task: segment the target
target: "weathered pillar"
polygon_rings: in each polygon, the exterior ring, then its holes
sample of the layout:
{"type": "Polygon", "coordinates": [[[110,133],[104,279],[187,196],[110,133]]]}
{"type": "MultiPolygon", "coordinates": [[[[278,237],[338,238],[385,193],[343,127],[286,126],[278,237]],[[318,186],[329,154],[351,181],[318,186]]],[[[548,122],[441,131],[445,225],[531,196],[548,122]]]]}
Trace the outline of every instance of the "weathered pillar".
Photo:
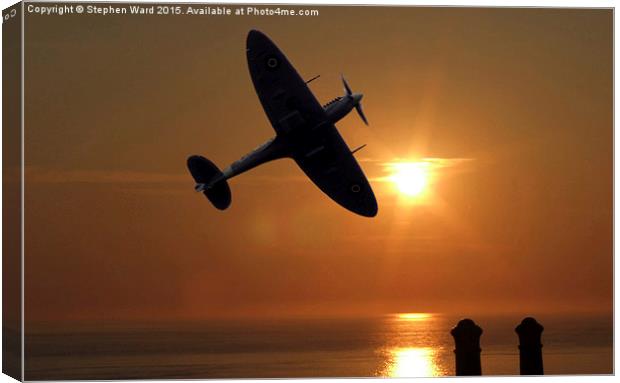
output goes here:
{"type": "Polygon", "coordinates": [[[475,324],[473,320],[469,319],[463,319],[450,331],[455,341],[455,352],[456,376],[481,375],[481,362],[480,355],[481,351],[480,344],[480,337],[483,331],[480,327],[475,324]]]}
{"type": "Polygon", "coordinates": [[[520,375],[543,375],[542,345],[541,340],[541,335],[544,329],[534,318],[526,317],[515,329],[515,330],[519,337],[520,363],[520,375]]]}

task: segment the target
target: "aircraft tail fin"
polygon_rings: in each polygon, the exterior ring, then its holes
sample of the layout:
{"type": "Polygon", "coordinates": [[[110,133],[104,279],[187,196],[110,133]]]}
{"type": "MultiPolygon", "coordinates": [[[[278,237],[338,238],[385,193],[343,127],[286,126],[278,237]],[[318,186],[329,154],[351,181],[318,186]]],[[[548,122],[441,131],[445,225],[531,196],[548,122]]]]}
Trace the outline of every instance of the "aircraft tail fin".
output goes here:
{"type": "Polygon", "coordinates": [[[216,208],[220,210],[225,210],[231,205],[231,192],[225,177],[219,168],[213,163],[204,157],[196,155],[188,157],[187,164],[188,168],[197,185],[196,184],[195,190],[203,193],[216,208]]]}

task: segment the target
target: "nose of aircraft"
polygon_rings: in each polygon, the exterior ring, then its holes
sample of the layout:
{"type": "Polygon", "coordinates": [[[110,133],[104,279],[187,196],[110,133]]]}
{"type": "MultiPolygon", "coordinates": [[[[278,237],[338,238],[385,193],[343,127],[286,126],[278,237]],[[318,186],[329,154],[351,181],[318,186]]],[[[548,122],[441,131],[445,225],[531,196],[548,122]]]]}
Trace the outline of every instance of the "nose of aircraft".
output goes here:
{"type": "Polygon", "coordinates": [[[363,94],[359,93],[354,93],[352,96],[355,101],[356,104],[360,104],[359,103],[362,99],[363,98],[363,94]]]}

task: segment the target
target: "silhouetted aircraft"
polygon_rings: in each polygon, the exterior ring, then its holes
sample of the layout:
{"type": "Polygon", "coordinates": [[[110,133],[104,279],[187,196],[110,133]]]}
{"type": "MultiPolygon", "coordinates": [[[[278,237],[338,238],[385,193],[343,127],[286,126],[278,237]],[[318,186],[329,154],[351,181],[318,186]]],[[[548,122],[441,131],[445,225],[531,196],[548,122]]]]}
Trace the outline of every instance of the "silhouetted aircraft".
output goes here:
{"type": "Polygon", "coordinates": [[[345,94],[321,106],[307,86],[315,77],[306,82],[300,76],[284,55],[268,37],[259,31],[251,30],[247,37],[247,59],[250,73],[256,92],[277,135],[232,164],[222,172],[217,166],[204,157],[195,155],[188,158],[187,165],[196,183],[195,190],[203,193],[217,209],[224,210],[231,204],[231,192],[226,180],[269,161],[284,158],[292,158],[310,179],[326,194],[336,202],[350,211],[366,217],[374,217],[378,210],[376,199],[369,183],[353,155],[365,145],[351,151],[337,130],[334,124],[355,108],[362,120],[367,124],[360,102],[363,94],[353,93],[343,76],[345,94]]]}

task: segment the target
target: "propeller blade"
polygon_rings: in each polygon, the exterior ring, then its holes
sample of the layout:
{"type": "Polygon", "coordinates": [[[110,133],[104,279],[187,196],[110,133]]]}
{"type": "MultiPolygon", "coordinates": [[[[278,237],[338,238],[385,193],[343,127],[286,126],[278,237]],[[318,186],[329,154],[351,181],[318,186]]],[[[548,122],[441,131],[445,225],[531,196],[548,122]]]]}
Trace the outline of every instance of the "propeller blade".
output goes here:
{"type": "Polygon", "coordinates": [[[352,92],[348,84],[345,79],[343,74],[341,74],[341,78],[345,89],[348,96],[352,94],[352,92]]]}
{"type": "Polygon", "coordinates": [[[361,104],[357,104],[356,106],[356,110],[358,113],[360,117],[367,126],[369,125],[367,120],[364,114],[362,109],[361,104]]]}

